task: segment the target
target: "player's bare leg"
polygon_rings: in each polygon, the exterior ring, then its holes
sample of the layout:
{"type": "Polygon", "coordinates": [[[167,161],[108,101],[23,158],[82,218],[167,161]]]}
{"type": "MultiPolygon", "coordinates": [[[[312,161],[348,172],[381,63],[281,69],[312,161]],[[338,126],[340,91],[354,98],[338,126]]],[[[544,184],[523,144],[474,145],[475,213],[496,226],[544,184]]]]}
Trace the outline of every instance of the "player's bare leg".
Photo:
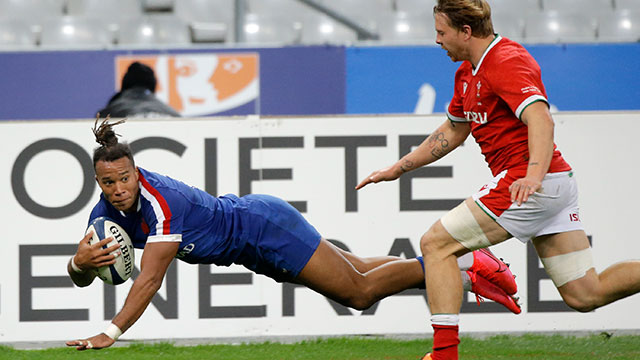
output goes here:
{"type": "Polygon", "coordinates": [[[360,257],[348,251],[342,249],[332,244],[360,273],[365,273],[389,262],[401,260],[407,260],[407,259],[395,256],[389,256],[367,257],[360,257]]]}
{"type": "Polygon", "coordinates": [[[457,286],[453,284],[461,284],[461,280],[459,270],[457,264],[457,256],[461,255],[468,251],[463,246],[450,236],[438,220],[421,239],[421,249],[424,255],[425,267],[430,270],[425,276],[426,290],[429,295],[429,306],[432,313],[446,313],[451,314],[458,313],[461,307],[462,291],[462,286],[457,286]]]}
{"type": "MultiPolygon", "coordinates": [[[[592,267],[584,276],[560,286],[558,289],[565,302],[576,311],[587,312],[608,304],[617,300],[640,292],[640,261],[626,261],[612,265],[599,274],[592,267]]],[[[538,237],[533,241],[540,258],[546,258],[586,249],[590,246],[586,234],[581,230],[538,237]]]]}
{"type": "MultiPolygon", "coordinates": [[[[458,262],[463,280],[464,290],[473,292],[478,297],[489,299],[502,305],[515,314],[519,314],[521,310],[516,297],[510,296],[518,290],[513,277],[506,264],[496,257],[487,249],[480,249],[470,254],[468,259],[458,262]]],[[[364,274],[370,271],[397,271],[395,261],[407,261],[407,259],[395,256],[386,256],[362,258],[350,252],[344,250],[336,246],[338,250],[359,272],[364,274]]],[[[425,288],[424,277],[413,284],[407,284],[412,288],[425,288]]],[[[375,278],[372,273],[364,277],[369,281],[375,278]]]]}
{"type": "Polygon", "coordinates": [[[417,286],[424,278],[422,267],[416,259],[403,259],[387,262],[371,271],[364,273],[359,272],[356,268],[345,256],[341,251],[326,240],[322,239],[316,251],[307,264],[300,273],[296,280],[300,283],[344,305],[360,310],[366,309],[381,299],[409,288],[417,286]]]}
{"type": "MultiPolygon", "coordinates": [[[[421,248],[424,257],[425,265],[429,270],[425,275],[425,281],[434,332],[434,343],[432,356],[437,359],[442,358],[448,358],[457,359],[458,329],[458,321],[462,298],[462,287],[457,285],[461,283],[460,274],[458,270],[456,257],[470,251],[447,232],[440,221],[437,221],[421,239],[421,248]]],[[[482,231],[491,244],[495,244],[507,239],[511,236],[477,206],[473,200],[469,198],[465,202],[482,231]]]]}

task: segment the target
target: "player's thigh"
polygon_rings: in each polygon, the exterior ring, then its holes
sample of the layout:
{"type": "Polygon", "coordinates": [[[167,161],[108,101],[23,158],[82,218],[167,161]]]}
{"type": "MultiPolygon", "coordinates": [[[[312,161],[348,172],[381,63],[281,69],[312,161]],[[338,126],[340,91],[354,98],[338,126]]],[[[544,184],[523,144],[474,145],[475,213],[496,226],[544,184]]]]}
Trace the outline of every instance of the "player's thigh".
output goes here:
{"type": "Polygon", "coordinates": [[[312,256],[300,273],[297,275],[296,281],[314,290],[331,297],[341,295],[354,289],[356,289],[363,277],[345,257],[341,253],[338,249],[325,239],[323,238],[312,256]]]}
{"type": "Polygon", "coordinates": [[[590,246],[588,238],[583,230],[576,230],[559,233],[540,236],[533,239],[534,246],[540,258],[546,258],[569,253],[589,248],[590,246]]]}
{"type": "Polygon", "coordinates": [[[559,287],[558,290],[564,301],[573,308],[579,311],[590,311],[594,309],[593,305],[597,303],[601,298],[601,283],[598,275],[592,266],[590,269],[586,270],[582,276],[559,287]]]}
{"type": "Polygon", "coordinates": [[[428,237],[436,237],[435,243],[448,245],[448,251],[459,255],[467,250],[473,250],[499,243],[511,237],[509,233],[504,229],[481,209],[472,198],[468,198],[463,202],[443,216],[430,230],[426,235],[428,237]]]}
{"type": "Polygon", "coordinates": [[[471,198],[467,198],[465,201],[466,205],[470,208],[472,214],[481,229],[487,238],[491,245],[494,245],[502,242],[512,237],[513,236],[492,218],[471,198]]]}
{"type": "Polygon", "coordinates": [[[546,271],[567,303],[586,300],[587,297],[599,289],[599,279],[593,267],[590,245],[587,237],[583,230],[577,230],[541,236],[534,239],[533,243],[546,271]]]}

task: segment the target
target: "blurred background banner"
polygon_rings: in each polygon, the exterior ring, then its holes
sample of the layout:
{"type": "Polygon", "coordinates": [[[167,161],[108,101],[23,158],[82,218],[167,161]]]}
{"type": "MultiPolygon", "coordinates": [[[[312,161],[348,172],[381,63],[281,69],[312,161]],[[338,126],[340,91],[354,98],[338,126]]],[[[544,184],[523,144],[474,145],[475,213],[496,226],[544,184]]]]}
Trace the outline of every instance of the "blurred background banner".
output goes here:
{"type": "Polygon", "coordinates": [[[155,51],[151,50],[123,51],[108,50],[84,51],[3,52],[0,56],[0,107],[0,119],[53,119],[86,118],[94,116],[97,110],[105,106],[108,100],[118,88],[123,65],[140,57],[159,66],[159,94],[165,102],[181,106],[185,115],[213,115],[282,114],[294,115],[313,114],[341,114],[345,112],[345,98],[344,46],[282,48],[155,51]],[[232,75],[229,69],[241,71],[232,75]],[[170,61],[175,68],[168,68],[170,61]]]}
{"type": "MultiPolygon", "coordinates": [[[[492,178],[473,139],[433,165],[404,175],[399,181],[368,186],[356,193],[354,186],[372,171],[391,164],[425,138],[425,131],[444,122],[444,115],[366,116],[185,118],[131,119],[116,130],[132,145],[138,166],[173,177],[217,195],[260,193],[273,194],[295,205],[323,236],[362,256],[395,255],[410,258],[420,253],[419,238],[437,219],[492,178]]],[[[66,272],[66,264],[84,234],[89,214],[99,197],[90,155],[96,145],[90,131],[93,119],[0,122],[0,133],[12,141],[0,143],[0,159],[3,237],[0,248],[0,342],[62,340],[102,331],[122,305],[132,281],[114,287],[97,280],[87,288],[75,288],[66,272]]],[[[162,287],[142,317],[124,336],[128,339],[360,334],[423,334],[431,331],[424,291],[416,289],[385,299],[364,312],[345,308],[308,289],[292,284],[281,284],[241,267],[197,266],[175,261],[170,267],[162,287]]],[[[574,168],[580,191],[580,216],[593,245],[596,271],[624,259],[637,258],[640,251],[636,230],[638,193],[632,191],[640,174],[635,158],[640,151],[638,113],[585,112],[556,114],[556,140],[563,155],[574,168]],[[626,130],[616,135],[616,156],[611,156],[605,134],[610,132],[611,124],[626,130]]],[[[523,314],[516,316],[490,301],[477,306],[475,298],[467,293],[461,312],[465,332],[521,332],[638,330],[638,322],[629,320],[629,310],[640,307],[640,297],[634,296],[588,313],[578,313],[565,306],[531,246],[512,239],[495,247],[495,253],[510,262],[522,297],[523,314]]],[[[136,250],[137,269],[143,252],[136,250]]]]}
{"type": "MultiPolygon", "coordinates": [[[[396,182],[354,190],[357,181],[375,169],[392,164],[444,121],[443,113],[452,96],[454,75],[458,67],[436,43],[432,0],[0,0],[0,133],[5,141],[0,142],[0,216],[4,231],[0,251],[0,342],[62,340],[102,330],[122,305],[131,282],[115,287],[97,282],[85,289],[74,288],[65,268],[86,228],[89,211],[99,197],[90,155],[96,145],[90,132],[97,111],[130,118],[119,130],[131,144],[138,164],[217,194],[273,193],[291,203],[326,237],[362,256],[394,255],[412,257],[419,253],[419,238],[442,214],[483,185],[491,176],[475,143],[470,140],[442,161],[406,175],[396,182]],[[135,60],[143,63],[131,67],[131,81],[121,88],[122,75],[135,60]]],[[[537,0],[490,0],[494,31],[523,45],[538,61],[554,116],[557,146],[576,171],[580,192],[581,215],[594,248],[596,270],[640,253],[633,224],[637,223],[637,180],[640,176],[635,155],[640,153],[640,0],[579,0],[537,0]]],[[[128,339],[349,334],[430,333],[424,290],[408,291],[385,300],[362,312],[350,311],[299,285],[279,284],[239,267],[193,266],[176,262],[170,267],[165,282],[141,320],[124,335],[128,339]]],[[[585,314],[569,310],[542,268],[532,246],[510,241],[496,246],[496,253],[511,262],[523,301],[523,315],[514,316],[492,302],[477,306],[474,297],[467,295],[461,309],[464,332],[540,332],[638,330],[640,325],[628,315],[640,306],[638,295],[585,314]]]]}
{"type": "MultiPolygon", "coordinates": [[[[347,113],[443,113],[453,94],[453,83],[454,75],[460,63],[454,63],[437,47],[376,47],[364,48],[352,47],[347,49],[347,113]],[[424,107],[424,102],[434,105],[424,107]]],[[[575,44],[553,45],[525,45],[542,68],[542,76],[549,100],[556,109],[563,111],[605,110],[640,110],[640,88],[636,84],[640,83],[640,61],[628,61],[640,57],[640,43],[622,44],[575,44]]]]}
{"type": "MultiPolygon", "coordinates": [[[[43,119],[91,117],[119,87],[119,82],[128,64],[138,58],[157,69],[159,85],[157,97],[186,116],[214,115],[295,115],[405,113],[442,113],[452,94],[452,80],[459,64],[451,62],[441,49],[431,46],[361,47],[325,46],[291,47],[283,48],[145,51],[115,51],[5,52],[0,57],[0,104],[2,108],[0,119],[43,119]]],[[[640,43],[609,44],[528,45],[527,48],[541,65],[543,78],[550,101],[556,109],[564,111],[603,110],[640,110],[640,61],[630,61],[640,57],[640,43]]]]}

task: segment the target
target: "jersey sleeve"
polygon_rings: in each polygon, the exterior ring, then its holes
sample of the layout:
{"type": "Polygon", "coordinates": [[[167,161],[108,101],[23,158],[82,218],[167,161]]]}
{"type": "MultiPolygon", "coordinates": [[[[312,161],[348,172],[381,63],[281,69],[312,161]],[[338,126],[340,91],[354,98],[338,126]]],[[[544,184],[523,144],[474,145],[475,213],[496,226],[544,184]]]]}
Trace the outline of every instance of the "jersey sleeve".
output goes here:
{"type": "Polygon", "coordinates": [[[513,56],[503,62],[499,68],[492,68],[491,85],[492,89],[509,107],[519,120],[523,112],[528,106],[537,101],[542,101],[548,104],[548,102],[542,81],[540,67],[530,55],[528,56],[513,56]]]}
{"type": "Polygon", "coordinates": [[[187,200],[181,194],[174,190],[162,187],[154,187],[145,180],[142,180],[140,190],[140,201],[143,201],[142,206],[143,216],[149,228],[147,243],[158,242],[181,242],[187,200]]]}
{"type": "Polygon", "coordinates": [[[457,71],[455,76],[454,87],[454,94],[452,99],[447,109],[447,116],[450,121],[455,122],[467,122],[464,114],[463,105],[463,96],[466,91],[467,84],[462,80],[462,76],[463,70],[462,71],[462,64],[457,71]]]}

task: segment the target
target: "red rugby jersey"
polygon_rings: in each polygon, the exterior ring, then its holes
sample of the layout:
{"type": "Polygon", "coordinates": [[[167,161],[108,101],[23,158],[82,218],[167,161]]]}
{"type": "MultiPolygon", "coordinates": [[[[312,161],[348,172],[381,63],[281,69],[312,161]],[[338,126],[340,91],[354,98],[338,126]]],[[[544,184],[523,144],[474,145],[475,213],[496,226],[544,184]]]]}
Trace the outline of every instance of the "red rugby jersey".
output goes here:
{"type": "MultiPolygon", "coordinates": [[[[521,115],[526,107],[537,101],[548,102],[542,81],[540,67],[530,54],[518,43],[497,35],[482,56],[475,70],[469,61],[464,61],[455,74],[454,95],[447,111],[448,118],[455,122],[470,122],[472,134],[479,146],[493,174],[496,175],[503,170],[527,165],[529,159],[527,126],[520,120],[521,115]]],[[[564,160],[554,144],[554,152],[550,167],[548,172],[569,171],[570,167],[564,160]]]]}

